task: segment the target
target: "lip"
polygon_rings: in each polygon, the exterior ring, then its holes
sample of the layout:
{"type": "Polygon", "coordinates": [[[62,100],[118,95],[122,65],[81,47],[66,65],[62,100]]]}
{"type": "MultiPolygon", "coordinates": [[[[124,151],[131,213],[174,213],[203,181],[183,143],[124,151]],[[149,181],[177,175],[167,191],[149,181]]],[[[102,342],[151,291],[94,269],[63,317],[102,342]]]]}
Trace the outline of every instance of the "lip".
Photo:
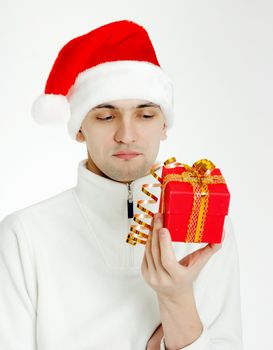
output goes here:
{"type": "Polygon", "coordinates": [[[118,153],[114,154],[114,156],[127,155],[131,155],[129,156],[134,155],[138,155],[141,153],[135,152],[116,152],[118,153]]]}
{"type": "Polygon", "coordinates": [[[138,157],[141,154],[139,153],[117,153],[119,154],[114,154],[114,156],[120,159],[130,159],[138,157]]]}

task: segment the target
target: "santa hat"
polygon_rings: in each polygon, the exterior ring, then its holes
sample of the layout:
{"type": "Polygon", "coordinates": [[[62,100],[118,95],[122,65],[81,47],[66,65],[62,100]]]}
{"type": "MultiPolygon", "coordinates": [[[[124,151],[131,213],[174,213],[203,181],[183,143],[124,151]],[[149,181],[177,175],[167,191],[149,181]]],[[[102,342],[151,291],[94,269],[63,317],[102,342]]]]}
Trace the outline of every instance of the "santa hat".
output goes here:
{"type": "Polygon", "coordinates": [[[130,98],[135,99],[143,99],[160,105],[168,128],[172,127],[173,115],[173,88],[172,81],[160,66],[150,39],[145,29],[141,26],[129,20],[121,20],[106,24],[71,40],[60,50],[47,80],[44,93],[35,100],[32,106],[32,117],[39,124],[67,123],[68,133],[74,140],[83,120],[91,108],[99,104],[113,100],[130,98]]]}

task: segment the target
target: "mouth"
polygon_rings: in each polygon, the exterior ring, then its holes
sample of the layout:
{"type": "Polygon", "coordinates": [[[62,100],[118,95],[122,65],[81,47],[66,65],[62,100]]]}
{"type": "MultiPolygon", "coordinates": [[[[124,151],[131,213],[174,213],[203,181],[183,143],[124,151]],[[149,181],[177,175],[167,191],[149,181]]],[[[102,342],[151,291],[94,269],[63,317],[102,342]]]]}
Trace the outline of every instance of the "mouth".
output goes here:
{"type": "Polygon", "coordinates": [[[131,159],[137,157],[141,155],[141,153],[133,152],[119,152],[113,155],[114,156],[121,159],[131,159]]]}

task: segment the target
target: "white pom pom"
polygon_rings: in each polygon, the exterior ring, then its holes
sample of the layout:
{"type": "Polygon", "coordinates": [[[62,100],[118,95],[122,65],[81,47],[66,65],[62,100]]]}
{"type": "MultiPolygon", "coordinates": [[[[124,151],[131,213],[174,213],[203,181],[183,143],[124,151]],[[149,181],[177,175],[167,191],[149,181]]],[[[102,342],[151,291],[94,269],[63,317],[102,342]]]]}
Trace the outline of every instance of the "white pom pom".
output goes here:
{"type": "Polygon", "coordinates": [[[39,124],[49,125],[56,124],[63,124],[68,122],[70,118],[70,108],[69,103],[67,99],[64,95],[46,94],[41,94],[34,102],[31,110],[32,118],[39,124]]]}

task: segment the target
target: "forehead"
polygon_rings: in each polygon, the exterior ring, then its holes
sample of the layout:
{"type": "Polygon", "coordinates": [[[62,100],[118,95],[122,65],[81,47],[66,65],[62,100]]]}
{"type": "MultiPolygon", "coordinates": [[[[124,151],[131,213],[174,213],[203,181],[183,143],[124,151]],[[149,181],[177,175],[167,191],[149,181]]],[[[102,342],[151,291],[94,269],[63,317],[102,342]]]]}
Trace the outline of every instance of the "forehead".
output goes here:
{"type": "Polygon", "coordinates": [[[95,110],[104,108],[113,109],[138,109],[150,107],[158,108],[160,109],[159,105],[150,101],[142,100],[138,100],[127,99],[123,100],[118,100],[105,102],[101,104],[97,105],[90,110],[95,110]]]}

